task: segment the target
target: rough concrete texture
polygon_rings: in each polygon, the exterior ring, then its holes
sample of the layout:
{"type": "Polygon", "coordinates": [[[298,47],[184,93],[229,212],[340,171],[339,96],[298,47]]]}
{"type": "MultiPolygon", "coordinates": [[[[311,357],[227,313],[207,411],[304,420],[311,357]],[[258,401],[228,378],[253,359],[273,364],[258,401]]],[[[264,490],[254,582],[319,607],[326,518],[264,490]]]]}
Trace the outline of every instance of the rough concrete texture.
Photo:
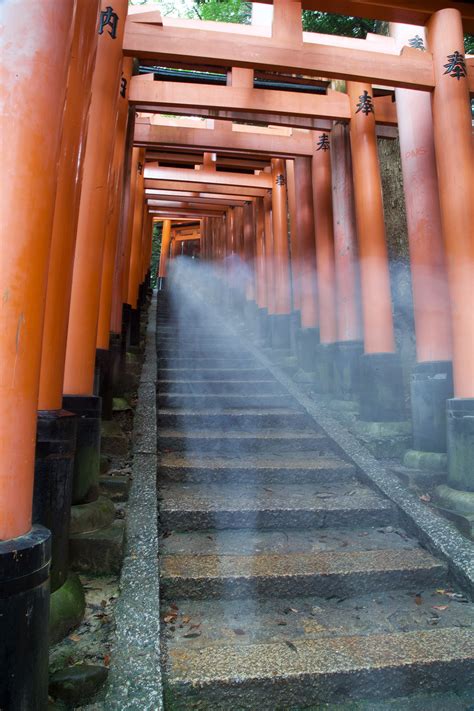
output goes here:
{"type": "Polygon", "coordinates": [[[72,534],[69,540],[70,563],[73,570],[99,575],[118,574],[121,568],[124,548],[124,521],[116,520],[110,525],[91,532],[72,534]]]}
{"type": "Polygon", "coordinates": [[[156,414],[155,405],[156,357],[155,342],[156,296],[151,305],[146,337],[145,361],[141,376],[135,423],[134,441],[133,476],[129,498],[127,522],[127,540],[120,584],[120,596],[116,610],[116,638],[112,654],[105,708],[115,711],[160,711],[163,707],[161,686],[158,551],[156,476],[157,463],[156,454],[156,414]]]}

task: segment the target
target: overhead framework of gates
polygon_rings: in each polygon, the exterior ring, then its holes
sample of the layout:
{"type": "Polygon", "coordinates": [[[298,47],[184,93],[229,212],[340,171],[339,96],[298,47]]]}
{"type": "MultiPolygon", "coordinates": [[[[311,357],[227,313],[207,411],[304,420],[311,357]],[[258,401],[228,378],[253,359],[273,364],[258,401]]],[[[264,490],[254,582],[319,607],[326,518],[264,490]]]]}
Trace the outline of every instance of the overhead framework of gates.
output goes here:
{"type": "MultiPolygon", "coordinates": [[[[110,409],[111,385],[128,348],[140,342],[140,312],[150,283],[154,225],[161,222],[160,288],[165,289],[170,260],[183,256],[209,261],[249,305],[270,320],[274,347],[295,347],[302,371],[312,371],[336,352],[347,367],[347,398],[359,377],[360,413],[365,421],[400,421],[404,415],[402,372],[396,345],[377,141],[399,139],[408,225],[418,371],[428,390],[411,398],[415,450],[450,453],[444,503],[448,509],[458,494],[472,500],[474,437],[469,427],[474,409],[474,193],[471,104],[474,87],[474,57],[464,55],[463,34],[474,31],[474,4],[445,0],[273,0],[273,23],[261,27],[163,17],[153,3],[129,7],[127,0],[62,0],[58,3],[8,0],[2,3],[2,122],[4,181],[2,189],[2,331],[0,341],[1,450],[0,455],[0,582],[26,596],[35,616],[46,616],[52,529],[52,590],[59,590],[68,580],[68,560],[58,552],[68,538],[69,508],[97,503],[100,456],[100,417],[110,409]],[[389,36],[369,34],[365,40],[302,32],[303,9],[316,9],[388,21],[389,36]],[[45,456],[60,454],[70,452],[62,483],[44,466],[45,456]]],[[[26,678],[19,651],[11,653],[11,669],[32,698],[45,698],[44,666],[26,678]]],[[[18,621],[18,634],[34,660],[47,656],[47,631],[38,623],[34,633],[18,621]]],[[[10,614],[25,617],[14,593],[10,614]]]]}

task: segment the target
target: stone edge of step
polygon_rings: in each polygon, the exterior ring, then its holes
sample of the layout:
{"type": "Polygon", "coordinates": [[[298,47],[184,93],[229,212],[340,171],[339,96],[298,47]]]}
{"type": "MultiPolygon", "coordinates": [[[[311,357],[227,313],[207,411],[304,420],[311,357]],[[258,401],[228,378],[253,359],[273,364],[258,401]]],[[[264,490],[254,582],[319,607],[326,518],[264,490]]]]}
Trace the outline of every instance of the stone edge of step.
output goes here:
{"type": "Polygon", "coordinates": [[[140,380],[134,424],[132,478],[126,521],[126,548],[120,580],[120,593],[115,616],[116,628],[104,708],[108,711],[142,711],[148,709],[160,711],[164,708],[160,661],[160,585],[158,563],[158,542],[156,478],[157,465],[156,444],[156,404],[155,385],[157,374],[156,341],[156,323],[157,293],[155,292],[150,306],[146,337],[145,357],[140,380]]]}

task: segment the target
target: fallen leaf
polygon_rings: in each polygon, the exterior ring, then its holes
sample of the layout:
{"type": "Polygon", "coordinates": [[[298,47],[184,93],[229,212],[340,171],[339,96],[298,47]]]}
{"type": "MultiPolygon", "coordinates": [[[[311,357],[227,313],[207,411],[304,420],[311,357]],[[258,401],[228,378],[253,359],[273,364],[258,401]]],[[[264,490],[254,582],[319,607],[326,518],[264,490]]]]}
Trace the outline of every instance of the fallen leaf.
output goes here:
{"type": "Polygon", "coordinates": [[[431,496],[428,494],[424,494],[420,496],[419,495],[419,499],[424,502],[430,502],[431,500],[431,496]]]}
{"type": "Polygon", "coordinates": [[[244,635],[246,634],[245,630],[238,628],[233,629],[233,631],[236,635],[244,635]]]}
{"type": "Polygon", "coordinates": [[[298,613],[298,610],[294,608],[290,607],[288,607],[283,610],[284,615],[285,614],[289,614],[290,612],[297,613],[298,613]]]}
{"type": "Polygon", "coordinates": [[[437,606],[432,606],[432,609],[439,611],[444,611],[444,610],[448,609],[449,606],[447,605],[435,605],[437,606]]]}
{"type": "Polygon", "coordinates": [[[196,632],[189,632],[183,635],[183,638],[189,639],[192,638],[196,638],[200,636],[202,632],[198,631],[194,631],[196,632]]]}
{"type": "Polygon", "coordinates": [[[421,605],[422,603],[422,598],[421,594],[416,594],[415,597],[415,601],[416,605],[421,605]]]}
{"type": "Polygon", "coordinates": [[[283,620],[277,620],[276,624],[280,626],[286,626],[287,624],[287,622],[283,620]]]}
{"type": "Polygon", "coordinates": [[[110,656],[111,655],[107,654],[105,655],[104,656],[104,665],[108,667],[110,663],[110,656]]]}
{"type": "Polygon", "coordinates": [[[176,622],[177,616],[178,615],[174,614],[170,613],[170,614],[165,615],[163,619],[165,623],[167,623],[176,622]]]}
{"type": "Polygon", "coordinates": [[[81,641],[81,637],[79,635],[75,634],[70,634],[68,638],[69,639],[72,641],[77,642],[81,641]]]}
{"type": "Polygon", "coordinates": [[[178,606],[174,603],[171,603],[170,606],[171,609],[177,611],[179,610],[178,606]]]}
{"type": "Polygon", "coordinates": [[[184,617],[183,615],[182,621],[184,624],[188,624],[190,622],[191,618],[190,616],[186,615],[184,617]]]}
{"type": "Polygon", "coordinates": [[[201,627],[201,623],[198,623],[190,625],[190,629],[197,629],[201,627]]]}
{"type": "Polygon", "coordinates": [[[295,644],[289,641],[285,641],[285,643],[292,651],[297,652],[298,652],[298,650],[295,644]]]}

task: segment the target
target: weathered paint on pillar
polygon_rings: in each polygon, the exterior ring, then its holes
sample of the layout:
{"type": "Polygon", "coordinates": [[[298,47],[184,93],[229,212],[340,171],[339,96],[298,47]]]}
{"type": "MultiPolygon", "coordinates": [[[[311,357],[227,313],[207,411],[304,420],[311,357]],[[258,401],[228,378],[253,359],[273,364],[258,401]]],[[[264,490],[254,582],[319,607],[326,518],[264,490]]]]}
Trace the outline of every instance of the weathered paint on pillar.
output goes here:
{"type": "MultiPolygon", "coordinates": [[[[430,95],[426,92],[396,89],[395,92],[408,233],[413,293],[417,362],[444,360],[450,360],[452,356],[452,346],[449,297],[441,220],[430,95]]],[[[392,23],[390,27],[391,34],[396,40],[400,50],[416,35],[424,42],[424,28],[392,23]]]]}
{"type": "Polygon", "coordinates": [[[2,413],[0,432],[0,541],[26,534],[31,529],[37,404],[48,263],[53,221],[59,157],[74,20],[74,1],[69,0],[59,3],[40,3],[30,0],[21,4],[9,0],[2,3],[2,32],[0,42],[0,61],[2,84],[0,119],[1,123],[3,179],[1,192],[2,242],[1,268],[2,280],[0,359],[0,404],[2,413]]]}
{"type": "Polygon", "coordinates": [[[356,229],[349,130],[347,126],[336,123],[331,130],[330,146],[333,206],[333,225],[336,284],[337,341],[360,340],[362,333],[360,306],[360,282],[359,278],[356,229]]]}
{"type": "Polygon", "coordinates": [[[133,225],[135,204],[136,188],[139,177],[140,163],[143,152],[141,148],[135,147],[132,150],[131,167],[130,174],[129,201],[127,215],[127,222],[125,227],[126,235],[123,259],[122,290],[122,299],[123,303],[127,303],[130,274],[130,267],[131,251],[133,235],[133,225]]]}
{"type": "Polygon", "coordinates": [[[124,58],[119,95],[120,95],[115,132],[115,140],[111,171],[109,177],[109,195],[108,220],[106,228],[102,272],[97,340],[96,344],[98,349],[108,349],[111,328],[112,292],[115,271],[119,224],[122,207],[124,155],[128,115],[128,85],[131,77],[133,60],[129,58],[124,58]]]}
{"type": "Polygon", "coordinates": [[[133,220],[130,261],[129,277],[128,284],[127,303],[136,309],[136,302],[138,293],[140,262],[140,256],[142,240],[143,212],[144,184],[144,149],[140,149],[137,178],[134,201],[133,220]]]}
{"type": "Polygon", "coordinates": [[[93,391],[97,331],[103,254],[107,216],[108,180],[113,153],[114,135],[122,62],[122,42],[127,9],[127,0],[102,0],[101,12],[107,13],[103,18],[110,18],[110,24],[105,26],[99,22],[99,36],[97,57],[93,80],[89,128],[85,158],[74,266],[66,357],[64,389],[67,394],[90,395],[93,391]],[[111,14],[107,7],[113,8],[111,14]]]}
{"type": "Polygon", "coordinates": [[[99,0],[90,0],[77,5],[67,86],[67,96],[58,172],[58,181],[54,211],[42,346],[40,382],[38,410],[61,410],[69,312],[77,226],[78,220],[91,94],[92,79],[97,49],[97,26],[99,7],[99,0]]]}
{"type": "Polygon", "coordinates": [[[347,82],[347,91],[349,96],[351,113],[350,131],[355,201],[361,280],[361,290],[364,330],[364,348],[366,353],[394,353],[395,347],[389,271],[384,219],[382,192],[375,129],[375,119],[371,85],[358,82],[347,82]]]}
{"type": "Polygon", "coordinates": [[[298,255],[299,262],[300,288],[301,328],[305,329],[318,327],[319,321],[317,299],[315,242],[311,160],[309,157],[296,157],[294,163],[296,192],[298,196],[298,208],[296,212],[297,223],[298,255]]]}
{"type": "Polygon", "coordinates": [[[298,311],[301,307],[299,260],[298,250],[299,244],[297,226],[297,203],[294,164],[294,160],[286,160],[287,191],[288,199],[288,206],[290,233],[290,251],[291,273],[292,301],[293,309],[298,311]]]}
{"type": "Polygon", "coordinates": [[[256,300],[259,308],[267,308],[266,267],[265,258],[265,230],[264,219],[265,221],[263,198],[257,198],[256,203],[256,300]]]}
{"type": "Polygon", "coordinates": [[[252,201],[247,201],[244,206],[243,211],[243,220],[244,250],[246,269],[246,278],[245,293],[246,299],[250,301],[255,299],[255,237],[254,214],[254,205],[252,201]]]}
{"type": "Polygon", "coordinates": [[[454,395],[459,398],[474,398],[474,168],[471,117],[468,81],[463,49],[463,32],[460,12],[454,9],[443,9],[433,14],[427,26],[427,44],[433,55],[435,86],[432,98],[433,125],[442,223],[444,237],[451,305],[453,348],[454,395]]]}
{"type": "Polygon", "coordinates": [[[316,144],[312,160],[312,173],[314,216],[315,230],[318,297],[319,311],[320,342],[324,344],[333,343],[337,340],[336,304],[334,253],[331,168],[330,150],[326,148],[326,141],[330,141],[327,133],[315,132],[314,136],[316,144]]]}
{"type": "Polygon", "coordinates": [[[167,276],[167,266],[169,255],[170,242],[171,234],[171,230],[172,220],[164,220],[162,227],[161,254],[160,252],[159,268],[158,275],[161,279],[167,276]]]}
{"type": "Polygon", "coordinates": [[[272,213],[273,235],[273,260],[275,300],[275,315],[286,315],[291,313],[291,305],[288,242],[288,230],[286,185],[285,164],[283,159],[272,159],[272,213]]]}
{"type": "Polygon", "coordinates": [[[267,306],[269,315],[275,315],[274,267],[273,252],[273,240],[272,217],[271,211],[272,209],[272,202],[271,195],[268,194],[263,197],[264,209],[265,252],[266,281],[267,293],[267,306]]]}

